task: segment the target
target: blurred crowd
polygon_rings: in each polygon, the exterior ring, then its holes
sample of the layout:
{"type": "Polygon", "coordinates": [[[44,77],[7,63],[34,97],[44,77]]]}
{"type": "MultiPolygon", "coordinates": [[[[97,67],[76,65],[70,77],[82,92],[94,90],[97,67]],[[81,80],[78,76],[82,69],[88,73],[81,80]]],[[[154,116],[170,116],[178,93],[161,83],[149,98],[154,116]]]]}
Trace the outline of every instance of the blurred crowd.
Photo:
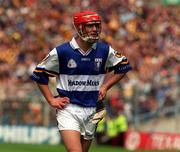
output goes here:
{"type": "Polygon", "coordinates": [[[180,66],[179,62],[180,58],[180,44],[179,40],[180,36],[180,10],[179,6],[165,6],[161,5],[152,8],[146,5],[143,0],[88,0],[33,0],[0,0],[0,82],[1,86],[0,91],[0,121],[4,124],[33,124],[37,125],[48,124],[53,124],[54,118],[50,116],[54,114],[51,110],[48,110],[44,100],[29,77],[36,64],[43,59],[48,52],[57,45],[70,40],[75,33],[72,23],[72,16],[74,12],[89,9],[97,11],[102,16],[103,26],[101,37],[113,46],[113,48],[127,56],[133,69],[115,88],[110,91],[107,98],[107,103],[108,113],[111,119],[118,114],[122,113],[126,115],[128,122],[132,122],[134,114],[142,114],[150,112],[156,112],[166,107],[177,105],[179,98],[179,76],[180,66]]]}

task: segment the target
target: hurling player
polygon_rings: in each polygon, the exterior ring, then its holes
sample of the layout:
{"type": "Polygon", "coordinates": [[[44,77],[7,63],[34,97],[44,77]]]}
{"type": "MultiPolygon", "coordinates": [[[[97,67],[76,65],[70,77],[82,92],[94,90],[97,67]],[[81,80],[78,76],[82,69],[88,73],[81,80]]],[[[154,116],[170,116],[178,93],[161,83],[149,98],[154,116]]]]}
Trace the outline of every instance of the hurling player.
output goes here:
{"type": "Polygon", "coordinates": [[[84,11],[75,13],[73,17],[73,23],[77,33],[70,41],[59,45],[49,52],[49,54],[38,64],[31,77],[37,84],[42,93],[49,104],[51,106],[57,110],[56,118],[58,123],[58,128],[60,132],[62,140],[68,152],[88,152],[89,148],[94,137],[97,123],[101,120],[104,115],[105,111],[103,104],[103,99],[105,98],[107,91],[123,77],[131,68],[131,67],[126,57],[116,51],[108,44],[100,40],[101,26],[102,19],[95,11],[84,11]],[[54,97],[48,86],[49,77],[56,77],[57,81],[56,89],[59,95],[58,97],[54,97]],[[107,73],[113,73],[107,80],[104,80],[107,73]]]}

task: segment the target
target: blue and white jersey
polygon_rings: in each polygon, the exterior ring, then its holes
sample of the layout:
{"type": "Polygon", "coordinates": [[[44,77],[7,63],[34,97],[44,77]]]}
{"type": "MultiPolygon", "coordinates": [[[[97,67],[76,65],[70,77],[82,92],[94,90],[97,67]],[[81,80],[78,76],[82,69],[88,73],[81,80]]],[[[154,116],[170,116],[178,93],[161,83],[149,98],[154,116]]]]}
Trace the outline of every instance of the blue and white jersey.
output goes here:
{"type": "Polygon", "coordinates": [[[85,53],[81,50],[76,41],[74,37],[71,41],[58,46],[52,50],[42,62],[38,64],[31,77],[38,83],[43,84],[48,84],[49,76],[57,76],[57,91],[61,97],[69,97],[72,104],[77,104],[81,106],[88,107],[95,107],[98,99],[98,95],[99,89],[102,84],[104,80],[105,74],[110,71],[114,71],[114,73],[125,73],[132,69],[126,57],[120,54],[112,48],[107,43],[100,41],[94,44],[90,50],[85,53]]]}

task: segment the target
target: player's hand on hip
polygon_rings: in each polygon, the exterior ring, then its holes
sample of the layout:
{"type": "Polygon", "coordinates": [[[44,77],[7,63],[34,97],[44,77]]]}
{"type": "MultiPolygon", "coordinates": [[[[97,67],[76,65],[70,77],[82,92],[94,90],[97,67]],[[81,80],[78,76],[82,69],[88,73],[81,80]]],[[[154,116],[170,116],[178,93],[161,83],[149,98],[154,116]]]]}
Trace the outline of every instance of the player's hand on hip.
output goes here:
{"type": "Polygon", "coordinates": [[[50,104],[53,108],[62,109],[66,106],[65,105],[69,103],[70,101],[71,100],[67,97],[61,97],[57,96],[59,97],[54,97],[50,104]]]}

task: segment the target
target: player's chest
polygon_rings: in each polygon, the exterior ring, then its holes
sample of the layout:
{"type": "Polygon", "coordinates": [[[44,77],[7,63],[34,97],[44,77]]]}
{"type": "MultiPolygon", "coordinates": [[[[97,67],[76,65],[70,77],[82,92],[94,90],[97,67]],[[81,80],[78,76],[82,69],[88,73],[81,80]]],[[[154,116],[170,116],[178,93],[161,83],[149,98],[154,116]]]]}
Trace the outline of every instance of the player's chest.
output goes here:
{"type": "Polygon", "coordinates": [[[68,74],[92,74],[90,75],[96,74],[100,74],[104,73],[105,59],[103,56],[103,54],[100,54],[91,52],[90,54],[86,55],[82,55],[82,54],[78,52],[75,52],[64,56],[61,60],[60,65],[60,69],[61,71],[64,70],[63,74],[65,71],[68,74]]]}

